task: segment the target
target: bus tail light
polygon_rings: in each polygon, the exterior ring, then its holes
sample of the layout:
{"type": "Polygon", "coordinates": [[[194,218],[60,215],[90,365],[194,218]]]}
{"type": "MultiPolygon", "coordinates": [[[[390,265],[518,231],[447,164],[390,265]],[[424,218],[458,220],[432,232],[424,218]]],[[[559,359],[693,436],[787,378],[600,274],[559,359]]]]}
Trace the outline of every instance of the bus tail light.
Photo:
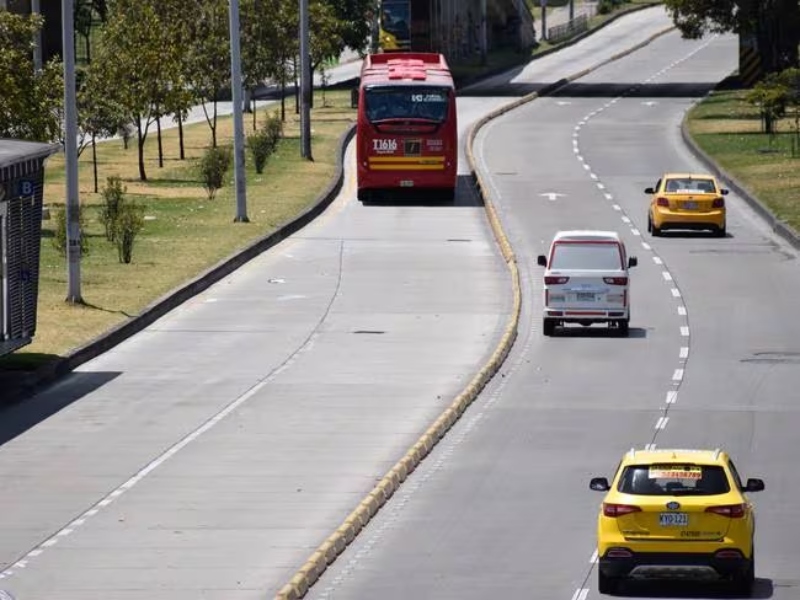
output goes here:
{"type": "Polygon", "coordinates": [[[603,279],[605,283],[612,285],[628,285],[628,277],[604,277],[603,279]]]}

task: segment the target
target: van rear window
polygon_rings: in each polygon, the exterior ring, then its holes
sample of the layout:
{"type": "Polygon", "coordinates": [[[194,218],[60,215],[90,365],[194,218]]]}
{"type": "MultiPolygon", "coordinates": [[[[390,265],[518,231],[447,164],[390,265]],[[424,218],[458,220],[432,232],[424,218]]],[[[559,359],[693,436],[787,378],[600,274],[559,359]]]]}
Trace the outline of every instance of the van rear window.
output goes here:
{"type": "Polygon", "coordinates": [[[620,247],[615,243],[585,243],[556,243],[550,263],[549,268],[556,270],[619,270],[623,269],[620,247]]]}

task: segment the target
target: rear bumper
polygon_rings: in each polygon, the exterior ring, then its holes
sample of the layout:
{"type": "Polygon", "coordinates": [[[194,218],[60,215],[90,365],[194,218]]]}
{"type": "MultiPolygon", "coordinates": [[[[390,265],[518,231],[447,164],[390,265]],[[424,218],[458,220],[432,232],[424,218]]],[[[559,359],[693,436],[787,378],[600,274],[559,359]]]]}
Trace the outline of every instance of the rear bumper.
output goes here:
{"type": "Polygon", "coordinates": [[[629,320],[629,307],[610,307],[600,310],[595,309],[591,310],[579,308],[560,307],[546,307],[543,314],[544,318],[551,319],[565,323],[596,323],[629,320]]]}
{"type": "Polygon", "coordinates": [[[738,557],[721,557],[716,553],[631,553],[631,557],[600,557],[598,566],[604,575],[616,578],[624,577],[648,579],[653,578],[701,579],[726,579],[745,572],[750,568],[751,561],[742,554],[738,557]]]}
{"type": "Polygon", "coordinates": [[[656,227],[660,229],[720,229],[725,226],[725,209],[718,209],[707,211],[679,212],[662,208],[655,211],[653,222],[656,227]]]}
{"type": "Polygon", "coordinates": [[[451,165],[443,170],[435,171],[416,170],[378,171],[372,170],[363,166],[359,166],[357,176],[357,186],[359,191],[372,190],[406,189],[410,191],[417,189],[452,189],[456,187],[457,174],[455,165],[451,165]]]}

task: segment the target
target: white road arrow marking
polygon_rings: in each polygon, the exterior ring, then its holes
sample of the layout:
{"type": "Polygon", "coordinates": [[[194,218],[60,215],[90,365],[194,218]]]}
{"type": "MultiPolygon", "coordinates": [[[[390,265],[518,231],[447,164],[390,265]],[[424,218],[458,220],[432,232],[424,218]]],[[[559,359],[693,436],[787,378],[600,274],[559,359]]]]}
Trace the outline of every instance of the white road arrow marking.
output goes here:
{"type": "Polygon", "coordinates": [[[648,101],[646,102],[642,102],[643,105],[651,107],[656,105],[659,104],[655,101],[648,101]]]}
{"type": "Polygon", "coordinates": [[[567,101],[557,101],[557,105],[561,106],[570,105],[571,105],[571,102],[567,101]]]}
{"type": "Polygon", "coordinates": [[[548,192],[550,193],[543,193],[539,196],[546,197],[551,201],[555,201],[558,197],[562,197],[566,194],[562,194],[553,192],[548,192]]]}

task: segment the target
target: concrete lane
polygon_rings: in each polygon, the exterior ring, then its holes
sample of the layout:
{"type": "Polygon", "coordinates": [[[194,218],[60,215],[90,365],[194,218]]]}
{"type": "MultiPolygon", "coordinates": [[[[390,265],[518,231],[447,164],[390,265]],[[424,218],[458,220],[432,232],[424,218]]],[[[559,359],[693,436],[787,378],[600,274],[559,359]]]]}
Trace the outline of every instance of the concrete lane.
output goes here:
{"type": "MultiPolygon", "coordinates": [[[[797,423],[791,392],[800,382],[795,359],[797,332],[790,310],[799,280],[794,254],[776,240],[738,199],[729,196],[731,238],[722,241],[698,235],[652,239],[646,232],[644,187],[653,183],[663,169],[701,169],[679,142],[678,125],[685,108],[731,71],[736,59],[735,39],[723,38],[690,42],[669,34],[638,52],[591,74],[553,98],[538,100],[491,123],[475,142],[482,172],[491,179],[498,205],[520,262],[526,298],[522,334],[501,379],[483,394],[447,440],[354,545],[311,591],[313,599],[530,597],[544,600],[597,597],[593,559],[596,511],[601,496],[587,489],[590,475],[610,475],[625,448],[651,443],[686,446],[721,445],[730,448],[745,474],[776,479],[775,492],[754,497],[759,506],[758,597],[795,598],[798,590],[794,566],[800,561],[796,532],[798,484],[785,475],[797,450],[797,423]],[[633,273],[632,338],[624,341],[589,332],[548,339],[540,334],[539,268],[533,264],[557,228],[576,226],[618,229],[641,262],[633,273]],[[643,89],[631,90],[631,84],[647,82],[643,89]],[[552,202],[544,193],[562,193],[552,202]]],[[[627,592],[640,597],[723,597],[712,587],[632,585],[627,592]]]]}
{"type": "MultiPolygon", "coordinates": [[[[3,567],[0,586],[23,600],[262,598],[272,596],[422,433],[485,363],[506,327],[511,308],[509,276],[472,187],[461,182],[454,206],[363,206],[354,199],[354,157],[350,151],[345,192],[319,220],[118,347],[91,362],[36,399],[3,413],[3,431],[5,442],[0,449],[0,563],[3,567]],[[61,410],[32,428],[37,415],[61,410]]],[[[462,135],[473,120],[509,99],[469,98],[460,103],[462,135]]]]}

